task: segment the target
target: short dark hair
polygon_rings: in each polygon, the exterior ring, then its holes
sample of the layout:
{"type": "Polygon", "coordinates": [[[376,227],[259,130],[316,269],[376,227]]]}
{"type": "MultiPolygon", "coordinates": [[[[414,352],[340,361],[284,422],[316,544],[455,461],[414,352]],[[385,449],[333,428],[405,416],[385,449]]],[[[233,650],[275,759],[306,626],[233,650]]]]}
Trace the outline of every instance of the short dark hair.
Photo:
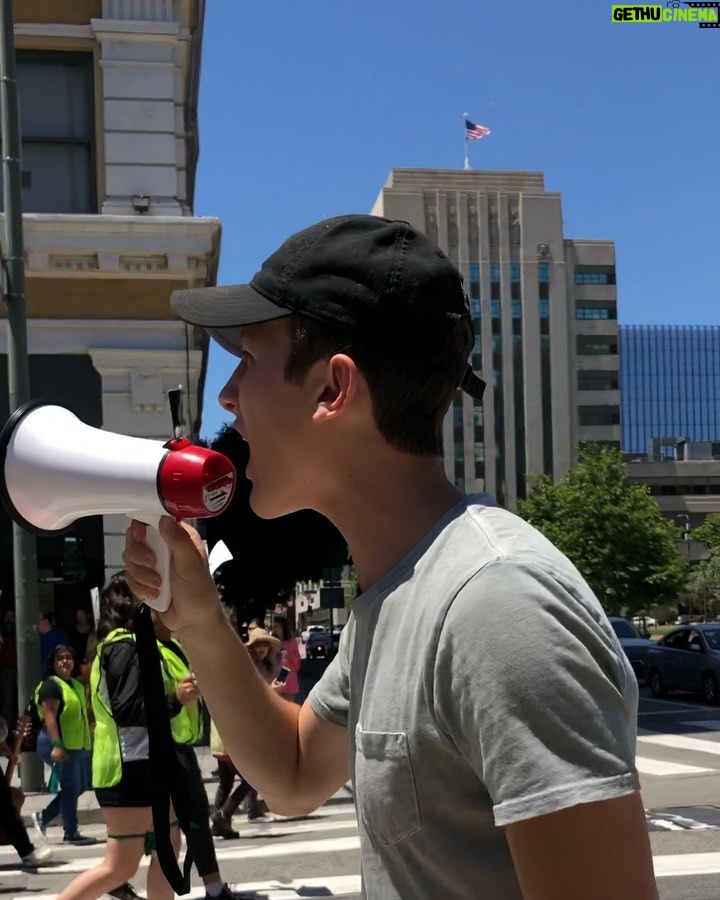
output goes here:
{"type": "Polygon", "coordinates": [[[118,628],[133,630],[135,607],[134,597],[127,584],[124,577],[125,572],[119,572],[112,576],[101,593],[99,621],[96,629],[98,642],[104,640],[110,632],[118,628]]]}
{"type": "Polygon", "coordinates": [[[300,383],[313,364],[339,353],[345,353],[353,359],[368,384],[372,400],[373,417],[380,433],[389,444],[401,452],[422,456],[441,455],[443,450],[443,420],[463,376],[472,347],[473,337],[465,322],[459,322],[442,348],[441,361],[429,361],[419,356],[409,362],[398,359],[365,343],[355,342],[346,334],[301,314],[290,316],[291,351],[286,365],[285,378],[292,383],[300,383]]]}

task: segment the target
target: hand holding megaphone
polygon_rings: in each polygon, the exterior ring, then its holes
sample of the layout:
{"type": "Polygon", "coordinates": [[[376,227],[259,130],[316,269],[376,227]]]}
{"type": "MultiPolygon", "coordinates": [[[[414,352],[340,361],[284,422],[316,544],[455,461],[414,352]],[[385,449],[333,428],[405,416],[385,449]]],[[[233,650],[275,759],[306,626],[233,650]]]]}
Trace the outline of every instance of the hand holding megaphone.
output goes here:
{"type": "Polygon", "coordinates": [[[149,525],[145,540],[155,556],[155,567],[162,584],[158,597],[142,599],[162,613],[171,604],[169,548],[157,529],[162,516],[178,519],[208,518],[221,514],[229,505],[237,483],[233,463],[218,452],[194,445],[186,438],[176,437],[166,443],[116,434],[85,425],[72,412],[58,405],[34,402],[17,409],[0,434],[0,496],[10,517],[18,524],[38,535],[60,534],[83,516],[123,514],[149,525]]]}

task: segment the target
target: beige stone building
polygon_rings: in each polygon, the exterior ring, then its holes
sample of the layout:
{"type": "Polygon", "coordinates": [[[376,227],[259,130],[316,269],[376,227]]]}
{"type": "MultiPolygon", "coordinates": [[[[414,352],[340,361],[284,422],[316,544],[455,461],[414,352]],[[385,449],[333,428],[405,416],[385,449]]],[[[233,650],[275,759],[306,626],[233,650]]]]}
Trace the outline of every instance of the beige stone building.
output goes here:
{"type": "Polygon", "coordinates": [[[393,169],[377,200],[372,213],[411,222],[439,244],[459,267],[465,279],[475,325],[474,367],[489,384],[481,405],[459,392],[445,422],[445,465],[448,476],[466,491],[487,490],[510,508],[526,492],[526,475],[544,473],[561,478],[572,464],[579,444],[589,440],[620,447],[620,428],[615,251],[613,241],[568,239],[564,234],[560,193],[545,190],[543,174],[535,172],[393,169]]]}
{"type": "MultiPolygon", "coordinates": [[[[31,383],[33,394],[64,403],[89,424],[125,434],[165,440],[171,432],[166,392],[182,383],[187,392],[187,418],[194,428],[199,422],[207,352],[206,338],[173,318],[168,299],[175,288],[215,283],[221,223],[192,215],[198,148],[197,103],[204,3],[199,0],[24,0],[13,3],[21,115],[24,228],[31,383]]],[[[125,518],[80,521],[69,539],[39,539],[38,550],[45,606],[65,594],[80,595],[120,566],[125,518]]],[[[8,414],[4,365],[0,386],[0,412],[8,414]]],[[[0,353],[7,353],[5,322],[0,319],[0,353]]],[[[9,525],[3,520],[3,542],[9,540],[9,525]]],[[[2,587],[12,581],[3,569],[2,587]]]]}

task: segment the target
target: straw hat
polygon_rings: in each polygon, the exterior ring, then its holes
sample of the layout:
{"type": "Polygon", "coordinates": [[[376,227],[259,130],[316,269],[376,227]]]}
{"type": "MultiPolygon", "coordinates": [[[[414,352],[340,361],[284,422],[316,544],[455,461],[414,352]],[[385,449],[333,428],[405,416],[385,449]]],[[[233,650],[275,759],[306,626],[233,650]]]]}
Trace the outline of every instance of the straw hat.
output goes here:
{"type": "Polygon", "coordinates": [[[265,643],[270,644],[271,648],[274,652],[278,651],[282,646],[281,641],[272,635],[263,628],[255,627],[248,630],[248,639],[245,646],[249,648],[258,643],[265,643]]]}

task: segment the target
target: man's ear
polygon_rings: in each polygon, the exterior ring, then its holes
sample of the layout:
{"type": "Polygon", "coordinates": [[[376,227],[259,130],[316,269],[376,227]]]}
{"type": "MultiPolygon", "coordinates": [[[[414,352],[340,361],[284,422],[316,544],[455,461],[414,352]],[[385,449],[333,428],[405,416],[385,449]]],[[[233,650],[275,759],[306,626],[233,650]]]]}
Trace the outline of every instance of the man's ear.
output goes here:
{"type": "Polygon", "coordinates": [[[345,411],[356,395],[360,376],[355,362],[348,356],[344,354],[335,354],[325,366],[325,382],[321,387],[317,400],[316,407],[313,418],[316,422],[329,421],[339,416],[345,411]]]}

